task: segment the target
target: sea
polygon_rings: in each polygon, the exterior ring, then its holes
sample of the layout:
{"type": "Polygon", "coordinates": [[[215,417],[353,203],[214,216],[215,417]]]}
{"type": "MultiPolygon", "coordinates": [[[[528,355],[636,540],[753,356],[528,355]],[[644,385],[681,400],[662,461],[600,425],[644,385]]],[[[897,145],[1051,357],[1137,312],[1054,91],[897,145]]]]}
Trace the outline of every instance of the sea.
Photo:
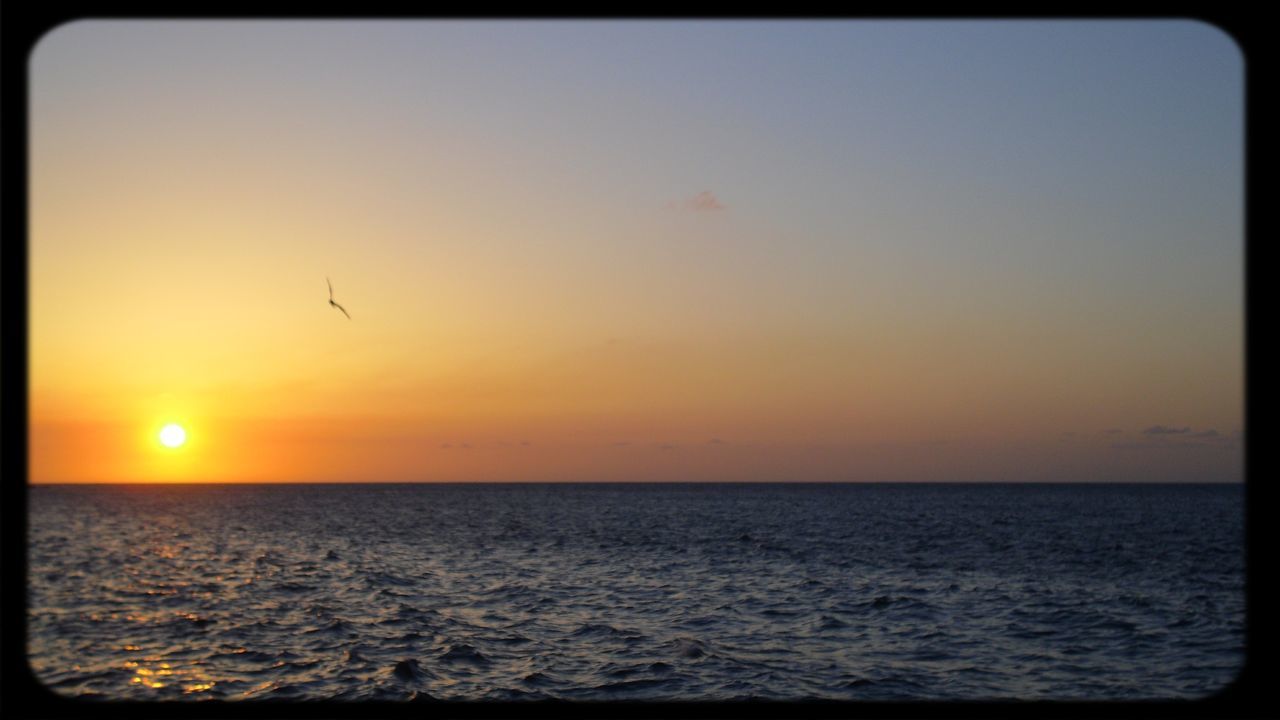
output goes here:
{"type": "Polygon", "coordinates": [[[30,486],[29,490],[27,650],[35,678],[58,695],[99,700],[587,700],[645,701],[824,700],[1134,700],[1208,697],[1228,687],[1242,668],[1246,633],[1242,485],[960,484],[689,484],[383,484],[30,486]]]}

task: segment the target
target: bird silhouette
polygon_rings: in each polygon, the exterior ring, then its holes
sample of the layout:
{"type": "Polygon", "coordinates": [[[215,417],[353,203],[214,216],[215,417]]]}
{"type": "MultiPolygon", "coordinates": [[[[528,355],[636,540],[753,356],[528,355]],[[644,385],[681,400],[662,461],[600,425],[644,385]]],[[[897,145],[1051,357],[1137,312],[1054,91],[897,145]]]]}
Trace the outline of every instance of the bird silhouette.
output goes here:
{"type": "Polygon", "coordinates": [[[344,307],[338,303],[333,298],[333,289],[332,284],[328,277],[326,277],[329,289],[329,304],[343,312],[343,313],[350,321],[351,317],[344,307]]]}

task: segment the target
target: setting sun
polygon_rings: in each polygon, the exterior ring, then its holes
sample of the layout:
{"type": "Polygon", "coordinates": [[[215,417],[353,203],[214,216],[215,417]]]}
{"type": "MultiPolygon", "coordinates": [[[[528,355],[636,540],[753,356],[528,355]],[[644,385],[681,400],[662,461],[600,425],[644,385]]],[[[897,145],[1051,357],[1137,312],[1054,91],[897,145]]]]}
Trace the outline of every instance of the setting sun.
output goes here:
{"type": "Polygon", "coordinates": [[[182,446],[186,440],[186,432],[182,427],[176,424],[168,424],[163,427],[159,434],[160,442],[165,446],[171,448],[176,448],[182,446]]]}

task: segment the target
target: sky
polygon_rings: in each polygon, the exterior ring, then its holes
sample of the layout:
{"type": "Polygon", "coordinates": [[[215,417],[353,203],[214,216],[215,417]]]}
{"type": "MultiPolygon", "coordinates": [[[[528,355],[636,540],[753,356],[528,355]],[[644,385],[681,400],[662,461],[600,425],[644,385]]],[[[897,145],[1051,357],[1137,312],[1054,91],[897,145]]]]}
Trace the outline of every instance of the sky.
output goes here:
{"type": "Polygon", "coordinates": [[[29,482],[695,481],[1238,482],[1243,481],[1243,56],[1227,34],[1195,21],[189,21],[73,21],[44,36],[30,57],[29,482]],[[186,428],[186,444],[168,449],[157,436],[168,422],[186,428]],[[351,319],[330,306],[326,277],[351,319]]]}

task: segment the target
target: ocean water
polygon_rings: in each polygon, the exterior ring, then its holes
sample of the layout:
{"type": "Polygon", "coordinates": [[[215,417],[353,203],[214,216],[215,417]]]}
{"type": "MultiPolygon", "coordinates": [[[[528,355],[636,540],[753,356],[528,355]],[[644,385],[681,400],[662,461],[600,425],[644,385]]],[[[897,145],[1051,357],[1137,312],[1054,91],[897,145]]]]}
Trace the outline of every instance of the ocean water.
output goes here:
{"type": "Polygon", "coordinates": [[[106,699],[619,700],[1145,699],[1205,697],[1232,682],[1244,659],[1243,487],[1152,485],[540,485],[42,486],[30,488],[28,655],[37,679],[61,695],[106,699]]]}

